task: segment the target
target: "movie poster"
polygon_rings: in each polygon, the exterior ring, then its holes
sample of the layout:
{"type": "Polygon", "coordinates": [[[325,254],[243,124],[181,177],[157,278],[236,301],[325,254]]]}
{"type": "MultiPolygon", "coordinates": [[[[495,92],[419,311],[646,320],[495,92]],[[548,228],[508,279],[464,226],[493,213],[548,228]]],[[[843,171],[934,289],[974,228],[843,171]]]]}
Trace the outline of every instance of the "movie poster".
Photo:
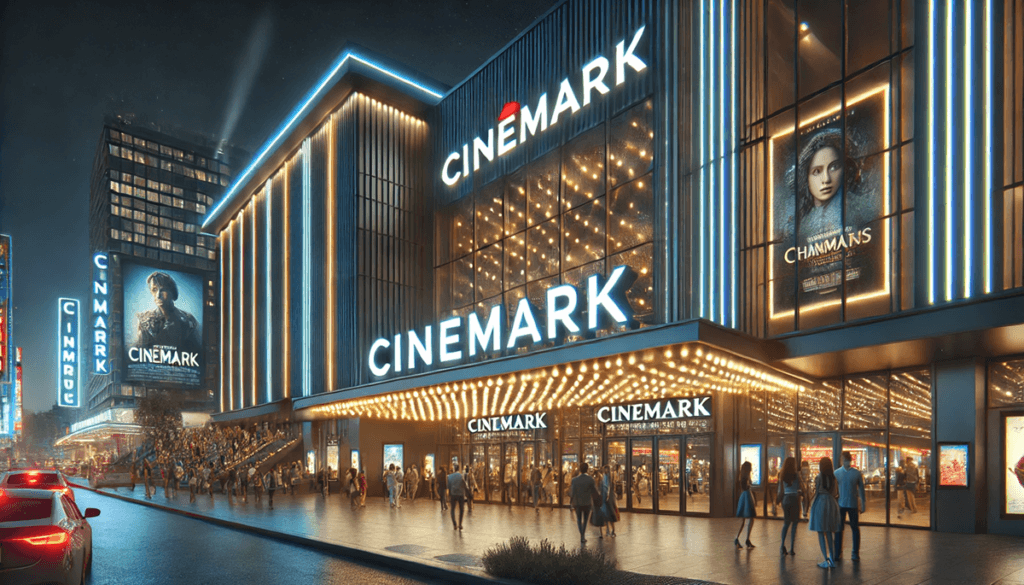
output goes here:
{"type": "Polygon", "coordinates": [[[197,275],[173,270],[159,269],[126,262],[122,265],[122,274],[124,297],[124,352],[127,369],[126,380],[190,388],[198,388],[202,381],[204,364],[203,339],[203,278],[197,275]]]}
{"type": "Polygon", "coordinates": [[[1005,500],[1004,513],[1015,515],[1024,515],[1024,414],[1011,416],[1006,416],[1004,420],[1004,446],[1005,500]]]}
{"type": "Polygon", "coordinates": [[[752,485],[757,486],[761,485],[761,462],[762,446],[759,444],[749,444],[740,446],[740,465],[746,462],[750,462],[752,466],[751,481],[752,485]]]}
{"type": "Polygon", "coordinates": [[[385,444],[383,452],[383,471],[387,471],[390,465],[394,464],[397,468],[400,466],[404,468],[404,444],[385,444]]]}
{"type": "Polygon", "coordinates": [[[770,199],[769,204],[771,239],[775,243],[770,260],[770,310],[772,319],[791,317],[798,305],[802,313],[840,304],[845,290],[847,304],[889,293],[889,233],[881,218],[889,212],[889,186],[888,121],[889,91],[886,85],[860,95],[848,96],[844,113],[837,102],[833,108],[801,120],[798,128],[790,127],[772,135],[769,146],[770,199]]]}
{"type": "Polygon", "coordinates": [[[968,487],[968,444],[957,444],[955,445],[939,445],[939,487],[968,487]]]}

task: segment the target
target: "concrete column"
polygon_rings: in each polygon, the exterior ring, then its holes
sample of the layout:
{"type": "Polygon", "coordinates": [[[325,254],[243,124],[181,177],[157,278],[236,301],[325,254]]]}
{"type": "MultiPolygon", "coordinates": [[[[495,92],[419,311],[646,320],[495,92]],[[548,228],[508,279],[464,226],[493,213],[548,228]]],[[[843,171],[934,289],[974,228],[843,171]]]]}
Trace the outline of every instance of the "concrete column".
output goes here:
{"type": "Polygon", "coordinates": [[[984,360],[972,359],[936,363],[934,367],[933,388],[934,420],[932,471],[932,515],[934,529],[941,532],[982,533],[987,532],[986,431],[986,397],[984,360]],[[966,442],[970,444],[969,489],[942,489],[938,487],[938,444],[942,442],[966,442]]]}

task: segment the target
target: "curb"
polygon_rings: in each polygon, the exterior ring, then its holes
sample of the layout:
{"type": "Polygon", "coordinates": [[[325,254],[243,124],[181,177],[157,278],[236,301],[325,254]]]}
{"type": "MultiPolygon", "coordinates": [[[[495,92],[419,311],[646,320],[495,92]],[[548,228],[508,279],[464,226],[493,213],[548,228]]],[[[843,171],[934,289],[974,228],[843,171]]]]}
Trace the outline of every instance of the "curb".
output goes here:
{"type": "Polygon", "coordinates": [[[426,559],[416,560],[344,545],[328,543],[317,539],[280,532],[246,524],[199,514],[155,503],[143,501],[68,481],[72,486],[105,496],[210,523],[215,525],[282,541],[368,564],[394,569],[425,578],[451,582],[485,585],[503,584],[508,585],[524,585],[518,581],[493,578],[463,570],[451,568],[426,559]]]}

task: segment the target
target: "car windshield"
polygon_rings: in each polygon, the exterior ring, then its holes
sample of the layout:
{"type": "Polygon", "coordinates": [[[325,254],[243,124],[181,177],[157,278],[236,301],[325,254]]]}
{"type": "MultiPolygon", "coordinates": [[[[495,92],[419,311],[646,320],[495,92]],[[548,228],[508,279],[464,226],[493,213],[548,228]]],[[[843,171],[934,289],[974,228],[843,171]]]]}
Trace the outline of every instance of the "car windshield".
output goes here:
{"type": "Polygon", "coordinates": [[[8,476],[7,483],[7,487],[43,487],[60,486],[61,483],[57,474],[51,473],[42,474],[38,473],[13,473],[8,476]]]}
{"type": "Polygon", "coordinates": [[[52,512],[52,500],[48,499],[26,498],[18,498],[7,496],[0,496],[4,500],[0,506],[0,523],[9,522],[17,522],[44,519],[50,517],[52,512]]]}

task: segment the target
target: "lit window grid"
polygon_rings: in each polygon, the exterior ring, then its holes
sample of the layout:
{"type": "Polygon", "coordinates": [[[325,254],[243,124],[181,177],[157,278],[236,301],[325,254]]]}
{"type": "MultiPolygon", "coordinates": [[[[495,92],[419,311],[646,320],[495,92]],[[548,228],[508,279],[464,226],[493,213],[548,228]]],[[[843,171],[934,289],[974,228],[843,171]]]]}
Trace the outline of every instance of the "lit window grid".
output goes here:
{"type": "MultiPolygon", "coordinates": [[[[601,241],[594,251],[587,251],[582,261],[573,261],[567,251],[566,236],[573,245],[578,236],[564,228],[573,225],[581,207],[609,197],[603,193],[624,193],[639,186],[653,195],[648,171],[653,165],[653,129],[650,125],[651,100],[646,100],[627,110],[614,119],[588,131],[523,168],[489,184],[438,213],[438,226],[450,225],[452,234],[438,234],[451,239],[453,260],[445,265],[452,275],[451,281],[441,278],[436,286],[451,286],[451,305],[437,305],[438,313],[461,308],[483,297],[466,293],[479,288],[469,275],[481,276],[485,267],[471,268],[481,256],[478,251],[490,244],[500,225],[498,214],[504,215],[504,238],[497,241],[504,246],[502,291],[507,293],[525,283],[561,275],[577,267],[649,242],[653,239],[653,218],[646,218],[649,225],[637,226],[638,237],[609,241],[613,234],[618,235],[633,227],[634,218],[627,215],[617,216],[608,209],[602,226],[583,226],[588,230],[595,230],[601,241]],[[606,134],[618,133],[632,138],[606,138],[601,150],[606,158],[597,162],[575,154],[574,145],[589,138],[591,133],[607,128],[606,134]],[[571,188],[575,194],[578,183],[572,180],[587,171],[593,180],[595,166],[600,167],[599,178],[603,178],[602,188],[589,191],[572,206],[564,205],[565,192],[571,188]],[[505,191],[503,205],[489,206],[484,211],[475,208],[500,191],[505,191]],[[579,166],[574,172],[568,172],[560,165],[573,163],[579,166]],[[643,165],[644,175],[638,177],[634,165],[643,165]],[[604,164],[614,165],[614,172],[604,173],[604,164]],[[488,227],[483,230],[474,224],[482,220],[488,227]],[[540,202],[529,193],[542,193],[540,202]],[[525,267],[520,251],[526,249],[525,267]],[[640,137],[648,142],[637,142],[640,137]]],[[[435,296],[439,303],[450,297],[438,291],[435,296]]],[[[622,206],[627,210],[634,206],[627,201],[622,206]]],[[[581,242],[584,250],[593,243],[581,242]]]]}

